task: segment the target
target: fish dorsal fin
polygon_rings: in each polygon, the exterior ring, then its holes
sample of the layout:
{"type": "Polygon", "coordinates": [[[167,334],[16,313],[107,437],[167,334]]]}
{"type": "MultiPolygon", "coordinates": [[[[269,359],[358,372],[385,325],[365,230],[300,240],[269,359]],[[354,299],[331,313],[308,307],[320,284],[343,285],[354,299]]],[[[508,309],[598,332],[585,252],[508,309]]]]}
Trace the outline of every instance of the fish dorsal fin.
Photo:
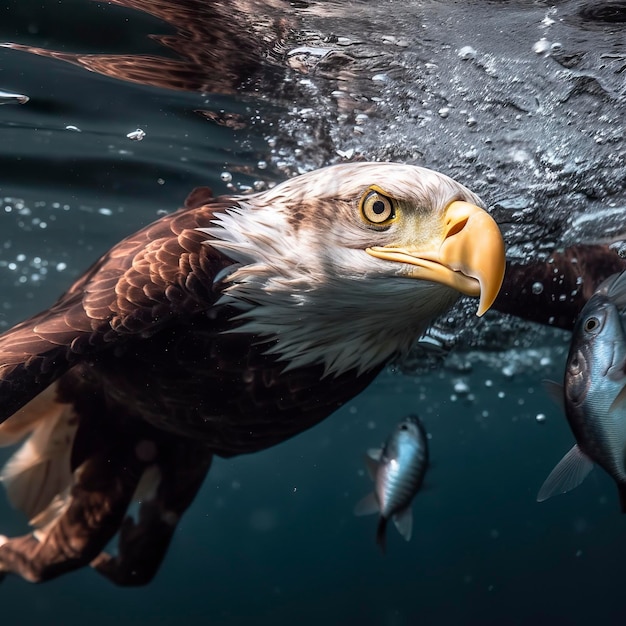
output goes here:
{"type": "Polygon", "coordinates": [[[608,298],[613,302],[618,309],[623,309],[626,305],[626,271],[621,271],[623,272],[611,276],[607,279],[596,289],[595,293],[605,293],[608,298]]]}
{"type": "Polygon", "coordinates": [[[413,523],[412,514],[412,508],[409,506],[393,515],[393,521],[400,535],[407,541],[411,540],[413,523]]]}
{"type": "Polygon", "coordinates": [[[580,449],[578,445],[574,445],[566,455],[562,458],[549,475],[538,492],[537,501],[542,502],[555,495],[568,492],[580,485],[593,468],[593,462],[580,449]]]}
{"type": "Polygon", "coordinates": [[[357,503],[354,508],[354,514],[357,516],[362,516],[377,513],[381,510],[380,509],[378,502],[374,493],[372,492],[366,496],[357,503]]]}
{"type": "Polygon", "coordinates": [[[542,380],[542,382],[544,389],[551,399],[565,412],[565,408],[564,391],[563,385],[555,381],[547,379],[542,380]]]}

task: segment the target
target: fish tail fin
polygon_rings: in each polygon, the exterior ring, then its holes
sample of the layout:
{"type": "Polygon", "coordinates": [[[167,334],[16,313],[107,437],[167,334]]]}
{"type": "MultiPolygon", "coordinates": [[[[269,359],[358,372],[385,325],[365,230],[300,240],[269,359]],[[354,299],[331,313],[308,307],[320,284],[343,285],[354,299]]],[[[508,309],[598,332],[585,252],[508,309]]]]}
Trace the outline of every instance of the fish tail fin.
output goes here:
{"type": "Polygon", "coordinates": [[[622,513],[626,513],[626,483],[620,483],[617,485],[619,496],[620,504],[620,508],[622,513]]]}
{"type": "Polygon", "coordinates": [[[386,533],[387,521],[388,521],[385,517],[381,516],[377,527],[376,538],[376,542],[379,546],[384,555],[386,551],[386,533]]]}

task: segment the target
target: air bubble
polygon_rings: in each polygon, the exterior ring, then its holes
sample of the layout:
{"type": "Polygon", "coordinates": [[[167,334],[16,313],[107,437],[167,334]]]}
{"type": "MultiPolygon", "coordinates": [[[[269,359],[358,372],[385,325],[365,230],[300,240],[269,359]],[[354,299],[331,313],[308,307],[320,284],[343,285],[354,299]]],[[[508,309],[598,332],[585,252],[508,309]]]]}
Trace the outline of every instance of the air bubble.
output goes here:
{"type": "Polygon", "coordinates": [[[532,48],[533,52],[540,55],[546,55],[550,52],[552,43],[545,38],[542,38],[534,44],[532,48]]]}
{"type": "Polygon", "coordinates": [[[458,394],[465,394],[469,393],[470,389],[470,388],[467,382],[463,380],[459,379],[454,382],[454,391],[458,394]]]}
{"type": "Polygon", "coordinates": [[[473,47],[469,46],[464,46],[458,50],[458,57],[464,60],[470,60],[475,58],[477,53],[473,47]]]}
{"type": "Polygon", "coordinates": [[[130,132],[125,136],[129,139],[135,141],[141,141],[145,138],[146,134],[142,129],[137,129],[135,130],[130,132]]]}

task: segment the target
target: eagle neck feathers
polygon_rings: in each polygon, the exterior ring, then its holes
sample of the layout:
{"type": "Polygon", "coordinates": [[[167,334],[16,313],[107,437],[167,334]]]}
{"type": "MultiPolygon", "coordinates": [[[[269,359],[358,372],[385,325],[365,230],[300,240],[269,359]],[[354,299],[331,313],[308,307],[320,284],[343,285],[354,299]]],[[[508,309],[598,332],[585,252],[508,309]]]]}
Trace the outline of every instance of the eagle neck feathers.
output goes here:
{"type": "Polygon", "coordinates": [[[322,364],[326,375],[337,376],[354,369],[359,375],[385,363],[397,355],[406,353],[425,328],[425,320],[434,317],[427,312],[433,307],[433,298],[438,301],[437,312],[448,307],[458,295],[428,283],[421,283],[422,295],[416,299],[416,281],[408,278],[389,280],[376,275],[371,257],[361,249],[350,249],[332,242],[332,238],[309,228],[295,229],[286,212],[275,207],[257,207],[240,200],[239,205],[215,215],[213,227],[201,230],[210,237],[205,243],[234,260],[236,268],[226,278],[223,294],[217,304],[231,305],[240,311],[231,320],[239,322],[230,332],[251,334],[268,343],[267,353],[284,362],[286,370],[322,364]]]}

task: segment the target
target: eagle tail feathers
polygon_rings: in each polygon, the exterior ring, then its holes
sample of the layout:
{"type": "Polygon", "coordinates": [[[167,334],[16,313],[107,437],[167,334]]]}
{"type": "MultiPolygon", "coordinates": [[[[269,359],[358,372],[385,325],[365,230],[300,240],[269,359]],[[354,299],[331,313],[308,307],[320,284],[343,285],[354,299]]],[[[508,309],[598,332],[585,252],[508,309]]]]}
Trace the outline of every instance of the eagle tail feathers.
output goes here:
{"type": "Polygon", "coordinates": [[[45,513],[49,507],[59,509],[58,502],[55,506],[55,500],[68,491],[73,479],[73,473],[71,467],[71,456],[74,440],[78,426],[78,420],[71,405],[58,402],[55,398],[57,384],[53,384],[32,400],[0,426],[0,445],[10,445],[24,439],[22,444],[5,465],[0,474],[0,480],[4,485],[9,500],[14,507],[24,512],[34,526],[40,526],[44,520],[49,521],[50,515],[45,513]]]}

